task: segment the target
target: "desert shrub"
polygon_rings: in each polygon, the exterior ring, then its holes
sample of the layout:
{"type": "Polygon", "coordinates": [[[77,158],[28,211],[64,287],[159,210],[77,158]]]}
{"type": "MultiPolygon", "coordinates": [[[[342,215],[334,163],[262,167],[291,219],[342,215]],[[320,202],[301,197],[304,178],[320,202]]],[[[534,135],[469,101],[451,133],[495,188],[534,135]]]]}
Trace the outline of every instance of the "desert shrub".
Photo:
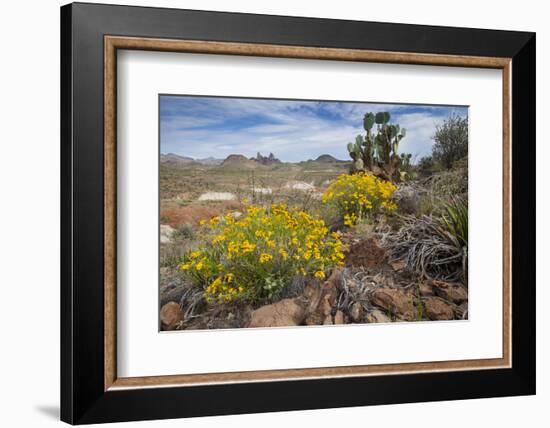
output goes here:
{"type": "Polygon", "coordinates": [[[435,164],[432,156],[425,156],[421,158],[420,159],[417,166],[418,172],[422,175],[430,175],[434,170],[435,164]]]}
{"type": "Polygon", "coordinates": [[[323,220],[315,218],[303,211],[290,210],[284,204],[273,205],[268,209],[252,205],[248,206],[246,213],[237,219],[233,214],[215,217],[204,224],[202,231],[206,244],[195,251],[186,254],[180,268],[192,281],[195,285],[202,288],[208,301],[213,302],[228,302],[239,300],[255,303],[271,299],[281,295],[290,284],[296,275],[311,275],[324,280],[326,270],[334,266],[343,264],[342,243],[337,233],[330,233],[323,220]]]}
{"type": "Polygon", "coordinates": [[[177,240],[191,240],[195,239],[195,231],[192,225],[190,224],[184,224],[178,227],[177,227],[172,237],[172,239],[177,240]]]}
{"type": "Polygon", "coordinates": [[[329,186],[323,195],[322,199],[324,203],[331,203],[336,205],[343,219],[345,225],[350,226],[356,224],[358,220],[371,216],[380,212],[391,212],[395,210],[397,206],[390,200],[397,187],[392,183],[378,178],[371,174],[362,172],[354,174],[345,174],[338,176],[334,182],[329,186]]]}
{"type": "Polygon", "coordinates": [[[418,175],[413,165],[412,156],[411,152],[407,154],[403,152],[400,156],[401,161],[400,170],[400,181],[405,182],[411,181],[416,179],[418,175]]]}
{"type": "Polygon", "coordinates": [[[184,257],[185,253],[189,251],[196,246],[196,235],[194,227],[189,224],[184,224],[177,227],[171,237],[171,241],[160,246],[160,267],[169,267],[173,268],[179,265],[184,257]]]}
{"type": "Polygon", "coordinates": [[[446,119],[441,126],[437,126],[435,134],[433,137],[434,143],[432,150],[433,159],[449,170],[455,162],[467,156],[468,152],[468,118],[453,114],[446,119]]]}
{"type": "Polygon", "coordinates": [[[435,174],[432,176],[429,184],[431,193],[436,197],[446,200],[461,195],[466,195],[468,190],[468,176],[467,169],[459,168],[435,174]]]}
{"type": "Polygon", "coordinates": [[[405,261],[409,268],[416,271],[422,276],[428,278],[439,278],[451,281],[460,280],[467,283],[468,231],[468,210],[466,200],[456,199],[449,203],[444,205],[444,215],[437,217],[424,215],[419,218],[408,216],[403,218],[403,226],[395,233],[388,233],[383,239],[383,245],[391,251],[392,259],[405,261]]]}
{"type": "Polygon", "coordinates": [[[418,217],[426,215],[437,214],[439,207],[439,200],[434,198],[432,194],[423,194],[418,196],[414,213],[418,217]]]}

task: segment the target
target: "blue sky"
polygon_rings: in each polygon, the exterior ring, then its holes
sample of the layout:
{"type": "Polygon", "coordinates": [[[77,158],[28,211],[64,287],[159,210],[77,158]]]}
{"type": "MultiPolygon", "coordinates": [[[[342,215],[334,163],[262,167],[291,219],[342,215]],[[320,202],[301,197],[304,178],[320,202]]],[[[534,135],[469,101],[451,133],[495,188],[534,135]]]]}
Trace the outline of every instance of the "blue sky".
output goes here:
{"type": "Polygon", "coordinates": [[[286,100],[162,95],[160,99],[160,144],[162,153],[174,153],[195,158],[215,157],[224,158],[231,154],[242,154],[248,157],[255,156],[258,151],[265,155],[272,151],[281,161],[296,162],[313,158],[326,153],[341,159],[349,159],[346,144],[355,140],[356,135],[365,133],[362,124],[363,115],[368,112],[388,111],[391,115],[391,123],[396,123],[407,129],[407,136],[400,142],[399,152],[411,153],[415,156],[420,157],[431,153],[432,139],[436,126],[452,113],[467,117],[467,107],[367,103],[349,102],[286,100]]]}

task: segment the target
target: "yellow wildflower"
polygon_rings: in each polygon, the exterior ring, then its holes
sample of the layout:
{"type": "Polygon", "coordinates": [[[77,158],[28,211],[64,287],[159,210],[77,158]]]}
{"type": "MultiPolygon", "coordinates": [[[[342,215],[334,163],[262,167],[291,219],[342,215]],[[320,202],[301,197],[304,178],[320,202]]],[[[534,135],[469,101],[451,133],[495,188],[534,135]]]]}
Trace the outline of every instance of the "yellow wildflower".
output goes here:
{"type": "Polygon", "coordinates": [[[272,260],[273,256],[269,254],[265,253],[262,253],[259,258],[260,263],[265,263],[271,260],[272,260]]]}
{"type": "Polygon", "coordinates": [[[247,240],[245,240],[241,245],[241,249],[243,253],[244,254],[252,252],[256,247],[256,245],[251,243],[247,240]]]}
{"type": "Polygon", "coordinates": [[[323,279],[325,278],[325,274],[324,271],[319,271],[315,272],[314,276],[319,279],[323,279]]]}
{"type": "Polygon", "coordinates": [[[183,264],[180,265],[180,270],[184,271],[188,270],[192,267],[192,263],[188,263],[190,262],[183,264]]]}

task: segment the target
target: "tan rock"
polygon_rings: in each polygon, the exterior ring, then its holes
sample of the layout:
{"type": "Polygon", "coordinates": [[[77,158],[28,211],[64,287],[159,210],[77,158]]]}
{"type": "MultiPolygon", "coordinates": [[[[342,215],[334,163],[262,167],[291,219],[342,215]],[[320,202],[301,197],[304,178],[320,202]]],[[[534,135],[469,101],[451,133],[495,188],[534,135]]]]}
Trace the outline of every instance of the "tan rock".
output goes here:
{"type": "Polygon", "coordinates": [[[173,330],[180,326],[184,319],[184,315],[178,303],[172,301],[167,303],[161,308],[160,312],[161,330],[173,330]]]}
{"type": "Polygon", "coordinates": [[[422,282],[419,286],[419,292],[420,296],[426,297],[429,296],[433,296],[433,286],[429,283],[422,282]]]}
{"type": "Polygon", "coordinates": [[[323,325],[336,325],[345,324],[345,322],[344,313],[341,311],[339,309],[333,317],[332,314],[328,314],[325,318],[323,322],[323,325]]]}
{"type": "Polygon", "coordinates": [[[464,302],[468,300],[468,294],[467,290],[463,285],[454,283],[450,283],[438,280],[434,280],[430,283],[433,286],[434,294],[444,299],[459,305],[464,302]]]}
{"type": "Polygon", "coordinates": [[[371,299],[371,303],[388,311],[395,314],[400,318],[411,321],[417,319],[417,312],[413,300],[413,296],[399,289],[395,289],[386,287],[382,287],[375,290],[372,294],[371,299]]]}
{"type": "Polygon", "coordinates": [[[383,312],[377,309],[375,309],[371,311],[366,315],[366,319],[368,323],[387,323],[391,322],[391,319],[383,312]]]}
{"type": "Polygon", "coordinates": [[[341,267],[337,266],[338,267],[334,267],[332,271],[330,276],[325,283],[326,286],[332,289],[337,289],[341,287],[344,271],[345,270],[341,267]]]}
{"type": "Polygon", "coordinates": [[[332,315],[328,314],[324,319],[322,323],[324,325],[333,325],[333,319],[332,315]]]}
{"type": "Polygon", "coordinates": [[[450,320],[454,319],[454,312],[450,305],[440,298],[436,297],[429,297],[424,301],[425,315],[431,320],[450,320]]]}
{"type": "Polygon", "coordinates": [[[358,302],[355,302],[351,307],[350,312],[350,316],[352,320],[352,321],[357,323],[362,322],[364,318],[365,312],[364,308],[362,304],[358,302]]]}
{"type": "Polygon", "coordinates": [[[173,228],[169,225],[160,225],[160,243],[162,244],[166,244],[170,242],[174,233],[175,233],[175,229],[173,228]]]}
{"type": "Polygon", "coordinates": [[[273,304],[263,306],[252,312],[248,327],[274,327],[293,326],[300,325],[304,320],[306,313],[306,311],[303,306],[299,303],[298,299],[284,299],[273,304]]]}
{"type": "Polygon", "coordinates": [[[305,295],[309,302],[307,310],[305,323],[308,325],[320,325],[325,323],[327,317],[331,315],[332,309],[336,302],[338,294],[338,288],[342,282],[343,268],[337,267],[333,269],[330,277],[322,284],[314,282],[306,286],[305,295]]]}

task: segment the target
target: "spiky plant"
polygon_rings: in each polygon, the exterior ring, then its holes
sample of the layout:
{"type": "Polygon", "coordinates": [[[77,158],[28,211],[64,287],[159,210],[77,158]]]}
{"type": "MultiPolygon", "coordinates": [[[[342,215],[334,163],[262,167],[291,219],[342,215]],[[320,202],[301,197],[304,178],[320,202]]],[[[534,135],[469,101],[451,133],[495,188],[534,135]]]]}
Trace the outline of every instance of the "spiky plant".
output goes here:
{"type": "Polygon", "coordinates": [[[456,199],[445,205],[445,211],[441,217],[437,217],[424,215],[419,218],[408,216],[402,218],[403,226],[396,232],[389,232],[383,237],[382,244],[391,251],[392,259],[404,261],[410,269],[415,271],[425,278],[437,278],[450,281],[461,281],[467,285],[468,231],[468,208],[466,200],[456,199]]]}
{"type": "Polygon", "coordinates": [[[458,249],[468,248],[468,205],[463,199],[455,198],[448,203],[444,203],[444,212],[440,220],[440,224],[436,228],[440,235],[446,239],[458,249]]]}

